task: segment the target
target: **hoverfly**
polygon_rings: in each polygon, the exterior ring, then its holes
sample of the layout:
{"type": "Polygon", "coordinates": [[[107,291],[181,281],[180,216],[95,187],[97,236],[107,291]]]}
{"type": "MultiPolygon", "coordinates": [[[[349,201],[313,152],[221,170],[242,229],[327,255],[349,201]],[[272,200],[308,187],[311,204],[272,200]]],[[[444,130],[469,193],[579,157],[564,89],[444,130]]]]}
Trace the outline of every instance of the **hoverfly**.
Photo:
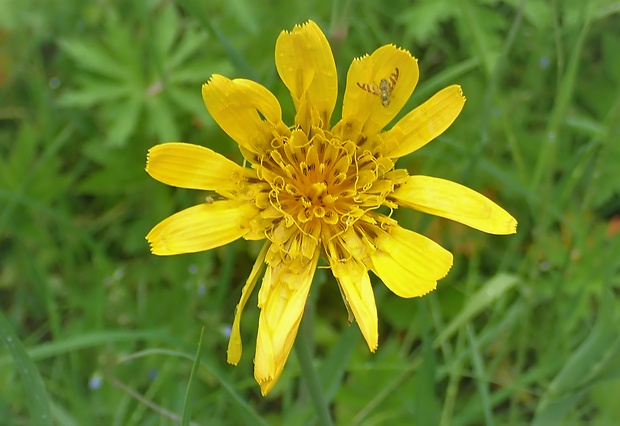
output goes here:
{"type": "Polygon", "coordinates": [[[399,69],[396,67],[388,79],[381,79],[379,85],[372,83],[357,83],[358,87],[372,94],[380,97],[383,106],[386,107],[390,105],[390,96],[396,84],[397,80],[399,76],[399,69]]]}

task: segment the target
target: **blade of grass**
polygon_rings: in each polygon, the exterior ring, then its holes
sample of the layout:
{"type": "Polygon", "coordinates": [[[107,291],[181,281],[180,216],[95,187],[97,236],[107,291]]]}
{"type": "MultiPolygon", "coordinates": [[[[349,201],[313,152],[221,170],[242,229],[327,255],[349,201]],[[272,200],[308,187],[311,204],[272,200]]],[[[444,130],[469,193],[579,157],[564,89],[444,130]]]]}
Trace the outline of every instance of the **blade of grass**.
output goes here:
{"type": "Polygon", "coordinates": [[[483,408],[485,423],[487,426],[491,426],[495,424],[492,412],[492,406],[490,401],[488,385],[479,344],[472,326],[468,324],[467,329],[467,335],[469,342],[469,347],[471,348],[472,362],[477,379],[476,384],[483,408]]]}
{"type": "Polygon", "coordinates": [[[48,397],[44,384],[37,368],[1,310],[0,312],[0,340],[8,350],[21,377],[24,385],[25,391],[29,399],[27,406],[30,413],[32,426],[51,426],[53,425],[48,397]]]}
{"type": "Polygon", "coordinates": [[[356,414],[351,423],[353,425],[365,424],[364,421],[367,420],[371,413],[383,403],[390,398],[390,397],[420,366],[422,362],[422,356],[415,356],[407,366],[401,370],[403,371],[391,381],[381,388],[376,390],[376,396],[371,400],[356,414]]]}
{"type": "MultiPolygon", "coordinates": [[[[600,310],[599,319],[588,337],[566,362],[564,366],[551,383],[537,408],[533,423],[534,426],[540,426],[550,424],[560,424],[566,420],[567,413],[581,398],[590,385],[598,379],[598,373],[604,369],[608,364],[617,358],[620,352],[620,338],[617,325],[620,319],[617,314],[612,314],[612,307],[607,307],[600,310]]],[[[613,303],[613,297],[609,297],[607,303],[603,297],[604,306],[613,303]]]]}
{"type": "Polygon", "coordinates": [[[328,402],[334,398],[343,383],[343,378],[350,359],[360,339],[359,334],[359,330],[357,326],[351,325],[342,332],[340,339],[330,352],[329,356],[323,361],[319,372],[319,376],[322,386],[325,391],[325,397],[328,402]]]}
{"type": "MultiPolygon", "coordinates": [[[[108,344],[112,342],[137,340],[158,341],[162,341],[177,345],[182,347],[182,342],[172,336],[166,334],[158,331],[137,331],[122,330],[118,331],[106,331],[92,332],[87,334],[74,336],[64,339],[58,339],[52,342],[39,344],[38,346],[28,349],[27,354],[33,360],[40,360],[60,355],[95,346],[108,344]]],[[[8,364],[12,360],[10,356],[0,357],[0,366],[8,364]]]]}
{"type": "Polygon", "coordinates": [[[467,303],[455,318],[442,331],[435,340],[433,346],[437,348],[443,344],[447,339],[463,325],[470,320],[518,283],[519,281],[518,277],[511,275],[502,273],[497,275],[489,281],[473,295],[469,298],[467,303]]]}
{"type": "Polygon", "coordinates": [[[598,317],[591,331],[585,339],[566,361],[561,369],[552,380],[536,409],[532,425],[539,426],[550,424],[560,424],[565,421],[570,410],[580,401],[582,397],[591,386],[602,381],[610,380],[609,370],[614,368],[620,355],[620,334],[617,327],[620,322],[620,309],[617,304],[617,299],[614,294],[614,285],[620,263],[617,258],[617,254],[620,249],[620,240],[616,239],[601,256],[605,257],[604,264],[608,266],[602,271],[602,283],[603,289],[598,308],[598,317]]]}
{"type": "Polygon", "coordinates": [[[414,413],[412,417],[415,424],[425,425],[437,425],[440,418],[441,408],[441,403],[438,398],[439,394],[433,391],[438,373],[438,360],[437,353],[432,346],[432,338],[434,333],[430,309],[432,305],[429,300],[424,300],[419,306],[418,314],[414,322],[413,326],[419,334],[421,342],[421,355],[422,361],[413,379],[414,387],[414,391],[417,396],[411,402],[414,413]]]}
{"type": "MultiPolygon", "coordinates": [[[[424,79],[415,90],[407,104],[407,106],[412,107],[421,103],[432,96],[436,92],[448,85],[453,84],[457,81],[464,75],[480,66],[480,62],[478,58],[470,58],[453,65],[434,75],[424,79]]],[[[402,109],[408,110],[406,106],[402,109]]]]}
{"type": "MultiPolygon", "coordinates": [[[[157,331],[136,331],[122,330],[120,331],[109,331],[93,332],[86,335],[78,335],[64,340],[58,339],[50,343],[45,343],[28,350],[27,355],[33,360],[39,360],[73,352],[77,350],[107,344],[111,342],[141,340],[167,342],[177,347],[185,347],[184,343],[173,336],[157,331]]],[[[216,370],[215,366],[202,360],[200,365],[216,378],[232,399],[246,414],[249,418],[253,419],[254,424],[268,425],[234,388],[226,378],[216,370]]],[[[11,356],[0,357],[0,366],[8,364],[13,360],[11,356]]],[[[141,352],[148,354],[160,352],[154,350],[141,352]]]]}
{"type": "MultiPolygon", "coordinates": [[[[226,377],[217,369],[215,365],[208,360],[200,359],[199,365],[218,381],[231,398],[233,402],[239,406],[246,416],[247,420],[252,420],[251,424],[268,426],[268,424],[254,409],[234,388],[226,377]]],[[[163,348],[153,348],[148,350],[139,351],[118,360],[117,363],[122,363],[143,357],[154,355],[166,355],[172,357],[178,357],[188,360],[195,361],[195,359],[186,353],[163,348]]]]}
{"type": "MultiPolygon", "coordinates": [[[[162,416],[171,420],[175,422],[179,422],[180,420],[179,416],[175,413],[168,410],[154,403],[154,402],[140,394],[130,387],[128,386],[118,379],[113,377],[111,378],[112,384],[116,387],[120,389],[139,402],[144,406],[158,413],[162,416]]],[[[186,425],[191,426],[199,426],[197,423],[191,422],[186,425]]]]}
{"type": "Polygon", "coordinates": [[[471,36],[474,42],[475,48],[482,64],[485,72],[488,76],[492,74],[495,63],[497,59],[494,55],[491,48],[488,44],[486,35],[479,24],[479,18],[475,9],[476,5],[471,2],[459,2],[459,10],[471,33],[471,36]]]}
{"type": "Polygon", "coordinates": [[[72,125],[67,125],[58,134],[46,147],[44,151],[32,168],[26,179],[21,182],[21,187],[13,194],[7,191],[1,191],[7,195],[8,202],[4,207],[0,216],[0,230],[7,226],[10,218],[13,212],[21,200],[21,196],[25,194],[30,186],[35,180],[39,171],[51,158],[55,156],[64,145],[70,141],[75,130],[72,125]]]}
{"type": "Polygon", "coordinates": [[[207,13],[202,9],[206,3],[194,0],[182,0],[178,2],[196,19],[200,22],[209,35],[217,39],[226,52],[230,61],[243,77],[255,81],[259,81],[257,73],[242,55],[238,49],[234,47],[225,35],[213,23],[207,16],[207,13]]]}
{"type": "Polygon", "coordinates": [[[310,395],[314,404],[319,423],[323,426],[331,426],[333,423],[323,390],[322,390],[318,375],[313,363],[312,355],[311,332],[311,320],[307,314],[303,316],[300,326],[300,330],[296,341],[294,347],[300,366],[301,373],[304,379],[310,395]]]}
{"type": "MultiPolygon", "coordinates": [[[[459,394],[459,386],[463,377],[464,377],[465,361],[464,357],[452,362],[448,372],[448,384],[445,393],[444,403],[442,409],[439,421],[439,426],[447,426],[453,424],[453,418],[459,394]]],[[[455,353],[465,353],[464,348],[465,343],[464,332],[457,333],[455,348],[455,353]]]]}
{"type": "MultiPolygon", "coordinates": [[[[586,10],[586,15],[584,23],[571,54],[566,71],[561,80],[557,91],[546,132],[546,138],[541,147],[540,154],[533,175],[530,187],[534,189],[539,188],[541,183],[546,185],[542,200],[549,200],[551,197],[545,196],[551,189],[551,183],[550,178],[553,174],[555,170],[555,161],[560,129],[571,101],[576,86],[577,76],[581,62],[583,48],[591,26],[591,16],[589,4],[585,6],[586,10]]],[[[544,214],[540,214],[539,217],[544,217],[544,214]]],[[[544,203],[543,208],[549,203],[544,203]]]]}
{"type": "Polygon", "coordinates": [[[196,354],[187,385],[182,411],[181,426],[190,426],[191,410],[191,390],[192,384],[200,365],[200,358],[204,333],[204,327],[202,327],[200,335],[197,349],[196,354]]]}

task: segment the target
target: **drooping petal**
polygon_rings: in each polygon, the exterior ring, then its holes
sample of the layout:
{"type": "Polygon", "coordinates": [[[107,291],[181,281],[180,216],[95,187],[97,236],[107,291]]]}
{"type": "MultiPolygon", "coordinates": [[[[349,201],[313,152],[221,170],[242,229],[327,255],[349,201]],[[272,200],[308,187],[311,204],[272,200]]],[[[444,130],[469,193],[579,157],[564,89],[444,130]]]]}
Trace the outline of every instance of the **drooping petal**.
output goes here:
{"type": "Polygon", "coordinates": [[[242,312],[256,284],[262,270],[265,264],[265,256],[270,247],[270,243],[268,240],[263,246],[258,256],[242,290],[241,298],[235,309],[235,314],[228,345],[227,356],[227,362],[234,365],[237,365],[242,354],[242,342],[240,332],[240,323],[242,312]]]}
{"type": "Polygon", "coordinates": [[[226,200],[197,205],[181,211],[167,218],[155,226],[146,237],[151,246],[151,253],[158,255],[170,255],[203,251],[227,244],[243,236],[250,231],[249,223],[257,213],[257,209],[253,204],[239,201],[226,200]]]}
{"type": "Polygon", "coordinates": [[[159,181],[169,185],[183,188],[205,190],[214,190],[221,194],[238,189],[248,177],[256,177],[256,172],[251,169],[241,167],[220,154],[202,146],[184,143],[166,143],[154,146],[148,152],[146,170],[149,175],[159,181]]]}
{"type": "Polygon", "coordinates": [[[452,85],[440,91],[427,101],[406,115],[391,129],[382,135],[383,143],[383,154],[388,157],[395,158],[404,156],[420,148],[444,132],[455,120],[463,108],[465,100],[459,85],[452,85]]]}
{"type": "Polygon", "coordinates": [[[330,125],[330,121],[337,97],[337,75],[335,63],[330,46],[325,36],[317,24],[311,21],[301,25],[296,25],[291,32],[283,31],[279,36],[276,43],[275,52],[276,67],[282,80],[290,91],[297,111],[295,123],[308,131],[311,125],[327,129],[330,125]],[[312,110],[315,110],[321,122],[315,122],[312,118],[312,110]]]}
{"type": "Polygon", "coordinates": [[[391,197],[400,205],[438,216],[450,219],[487,233],[503,235],[516,233],[517,221],[508,212],[486,197],[476,191],[454,182],[438,178],[417,175],[409,177],[407,181],[395,190],[391,197]]]}
{"type": "Polygon", "coordinates": [[[255,378],[260,385],[262,394],[266,395],[275,385],[280,376],[292,348],[303,313],[308,294],[320,254],[318,248],[312,259],[296,259],[268,264],[259,296],[259,305],[260,311],[255,360],[255,378]]]}
{"type": "Polygon", "coordinates": [[[268,89],[253,81],[244,79],[237,79],[231,80],[223,76],[214,74],[208,82],[202,86],[202,94],[204,102],[211,116],[226,133],[242,147],[253,153],[261,154],[270,148],[270,143],[273,138],[273,129],[281,125],[281,110],[278,100],[268,89]]]}
{"type": "Polygon", "coordinates": [[[452,254],[433,241],[421,235],[397,226],[390,226],[387,232],[377,229],[377,235],[376,244],[378,249],[371,257],[373,270],[389,289],[397,295],[404,298],[416,297],[424,295],[435,289],[437,280],[443,278],[448,272],[452,265],[452,254]]]}
{"type": "Polygon", "coordinates": [[[364,264],[354,259],[350,259],[345,262],[330,258],[330,263],[332,271],[337,280],[347,302],[353,313],[363,335],[371,351],[375,351],[378,345],[378,319],[376,305],[373,290],[367,270],[364,264]]]}
{"type": "Polygon", "coordinates": [[[376,50],[372,55],[356,59],[352,63],[347,74],[347,84],[344,97],[342,119],[333,132],[342,138],[357,141],[359,131],[365,136],[371,136],[377,133],[389,123],[400,111],[411,95],[418,81],[419,73],[417,62],[408,51],[398,48],[393,45],[385,45],[376,50]],[[382,79],[388,88],[385,100],[381,96],[382,79]]]}

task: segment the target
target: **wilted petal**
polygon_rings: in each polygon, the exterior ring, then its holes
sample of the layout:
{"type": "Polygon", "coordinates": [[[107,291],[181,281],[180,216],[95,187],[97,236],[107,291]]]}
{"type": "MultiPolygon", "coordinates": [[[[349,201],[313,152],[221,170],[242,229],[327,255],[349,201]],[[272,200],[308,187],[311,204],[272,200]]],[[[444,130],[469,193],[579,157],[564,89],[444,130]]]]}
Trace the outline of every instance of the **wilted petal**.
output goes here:
{"type": "Polygon", "coordinates": [[[374,352],[378,345],[378,319],[376,305],[372,287],[366,266],[354,259],[350,259],[344,262],[330,258],[330,263],[333,274],[337,279],[346,301],[351,309],[370,350],[374,352]]]}
{"type": "Polygon", "coordinates": [[[242,342],[240,332],[240,323],[242,312],[256,284],[262,270],[265,264],[265,256],[270,246],[270,242],[266,242],[263,246],[256,260],[248,278],[242,290],[241,298],[235,310],[235,314],[228,345],[227,356],[227,362],[235,365],[239,362],[242,352],[242,342]]]}
{"type": "Polygon", "coordinates": [[[288,262],[283,261],[274,265],[269,264],[265,273],[259,296],[259,304],[260,311],[255,361],[255,378],[261,387],[261,391],[264,396],[274,387],[282,372],[289,355],[299,327],[310,287],[316,268],[320,252],[317,250],[314,257],[306,260],[301,266],[299,259],[288,262]]]}

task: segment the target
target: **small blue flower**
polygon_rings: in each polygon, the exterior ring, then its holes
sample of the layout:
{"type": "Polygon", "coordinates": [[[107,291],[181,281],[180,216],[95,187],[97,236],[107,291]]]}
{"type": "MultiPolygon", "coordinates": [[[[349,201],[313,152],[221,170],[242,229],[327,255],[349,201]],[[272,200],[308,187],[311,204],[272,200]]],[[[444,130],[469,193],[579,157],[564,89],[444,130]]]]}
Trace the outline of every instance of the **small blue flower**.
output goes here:
{"type": "Polygon", "coordinates": [[[101,374],[97,372],[95,372],[91,377],[89,381],[89,387],[91,390],[95,390],[99,389],[102,385],[103,382],[101,374]]]}

